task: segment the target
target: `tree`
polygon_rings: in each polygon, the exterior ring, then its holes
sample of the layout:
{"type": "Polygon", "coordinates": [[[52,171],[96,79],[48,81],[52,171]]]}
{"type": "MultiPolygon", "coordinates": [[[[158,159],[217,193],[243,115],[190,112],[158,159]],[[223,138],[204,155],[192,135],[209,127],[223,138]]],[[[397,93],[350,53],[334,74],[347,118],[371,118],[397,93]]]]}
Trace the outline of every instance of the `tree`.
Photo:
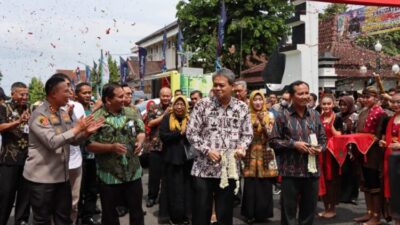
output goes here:
{"type": "Polygon", "coordinates": [[[108,54],[107,63],[108,63],[108,67],[110,75],[109,83],[115,82],[118,83],[120,82],[120,77],[118,67],[116,61],[112,59],[112,58],[111,54],[108,54]]]}
{"type": "Polygon", "coordinates": [[[395,56],[400,54],[400,31],[392,31],[394,32],[385,33],[374,35],[363,35],[356,38],[355,42],[360,46],[373,50],[374,46],[377,42],[379,40],[383,47],[382,50],[385,54],[392,56],[395,56]]]}
{"type": "MultiPolygon", "coordinates": [[[[247,1],[225,0],[227,12],[227,22],[225,26],[225,36],[222,57],[223,59],[228,53],[228,48],[234,45],[239,53],[242,49],[242,54],[236,54],[243,57],[238,61],[243,63],[243,58],[247,55],[252,53],[252,48],[256,48],[257,52],[269,54],[275,49],[278,42],[286,35],[288,30],[284,22],[293,14],[293,7],[285,1],[279,0],[257,0],[247,1]]],[[[220,19],[220,0],[193,0],[189,1],[181,0],[177,5],[177,16],[180,28],[183,34],[186,48],[195,49],[195,53],[191,61],[191,65],[204,68],[206,72],[210,72],[214,70],[214,63],[216,55],[217,26],[220,19]]]]}
{"type": "Polygon", "coordinates": [[[1,71],[0,72],[0,84],[2,80],[3,79],[3,75],[1,71]]]}
{"type": "Polygon", "coordinates": [[[45,96],[44,86],[41,80],[33,76],[29,85],[29,101],[32,105],[33,104],[38,101],[44,100],[46,95],[45,96]]]}
{"type": "Polygon", "coordinates": [[[319,18],[322,20],[325,20],[331,18],[336,15],[339,14],[346,12],[348,8],[347,4],[343,4],[334,3],[330,4],[327,7],[324,11],[324,12],[319,14],[319,18]]]}

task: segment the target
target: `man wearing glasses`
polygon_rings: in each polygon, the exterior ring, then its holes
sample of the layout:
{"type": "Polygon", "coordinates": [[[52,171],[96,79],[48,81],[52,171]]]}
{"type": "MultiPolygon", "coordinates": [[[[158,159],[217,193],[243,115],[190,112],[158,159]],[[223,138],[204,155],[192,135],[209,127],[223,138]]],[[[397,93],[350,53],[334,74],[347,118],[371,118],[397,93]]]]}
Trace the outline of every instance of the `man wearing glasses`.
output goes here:
{"type": "Polygon", "coordinates": [[[0,225],[7,224],[14,202],[16,196],[17,194],[15,210],[15,224],[27,224],[29,219],[29,201],[27,189],[22,174],[26,157],[27,159],[28,137],[29,129],[27,123],[30,117],[30,112],[28,102],[28,88],[24,83],[16,82],[11,86],[11,99],[4,102],[0,107],[0,132],[2,136],[2,146],[0,152],[0,179],[2,183],[0,186],[0,225]]]}

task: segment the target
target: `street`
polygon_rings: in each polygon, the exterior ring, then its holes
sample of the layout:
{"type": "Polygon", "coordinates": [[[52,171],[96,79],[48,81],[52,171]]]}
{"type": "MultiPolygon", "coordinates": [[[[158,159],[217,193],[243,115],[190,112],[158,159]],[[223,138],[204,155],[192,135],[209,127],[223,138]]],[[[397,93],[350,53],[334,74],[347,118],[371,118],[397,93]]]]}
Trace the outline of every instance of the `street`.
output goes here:
{"type": "MultiPolygon", "coordinates": [[[[321,224],[326,225],[330,224],[335,225],[354,225],[353,218],[360,216],[366,211],[364,198],[362,192],[358,201],[358,205],[346,204],[340,204],[337,208],[337,216],[332,219],[323,219],[316,218],[315,224],[321,224]]],[[[142,176],[144,194],[143,201],[143,208],[146,212],[145,220],[145,224],[150,225],[154,225],[158,224],[157,216],[158,212],[158,205],[156,205],[151,208],[146,208],[145,204],[145,200],[147,192],[148,172],[145,168],[143,178],[142,176]]],[[[280,214],[279,195],[274,195],[274,217],[269,221],[265,223],[259,223],[257,224],[280,225],[280,214]]],[[[246,224],[240,214],[240,205],[234,209],[234,225],[244,225],[246,224]]],[[[129,225],[129,220],[128,215],[126,215],[120,219],[122,225],[129,225]]],[[[12,213],[7,225],[14,225],[14,213],[12,213]]],[[[318,212],[323,210],[323,206],[322,202],[318,202],[318,212]]],[[[100,221],[100,217],[96,216],[96,220],[100,221]]],[[[393,224],[393,222],[389,223],[383,223],[386,224],[393,224]]]]}

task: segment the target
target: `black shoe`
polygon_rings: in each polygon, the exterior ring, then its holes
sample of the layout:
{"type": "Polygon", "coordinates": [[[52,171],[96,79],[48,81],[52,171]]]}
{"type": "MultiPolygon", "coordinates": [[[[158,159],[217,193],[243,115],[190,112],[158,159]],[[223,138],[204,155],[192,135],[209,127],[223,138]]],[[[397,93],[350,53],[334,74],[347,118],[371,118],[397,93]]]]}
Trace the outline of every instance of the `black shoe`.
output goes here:
{"type": "Polygon", "coordinates": [[[92,217],[88,217],[90,218],[83,219],[81,224],[84,225],[100,225],[100,223],[97,223],[92,217]]]}
{"type": "Polygon", "coordinates": [[[146,207],[150,208],[151,207],[155,205],[155,200],[153,199],[148,199],[146,203],[146,207]]]}
{"type": "Polygon", "coordinates": [[[101,209],[96,206],[95,211],[96,216],[97,214],[101,214],[101,209]]]}
{"type": "Polygon", "coordinates": [[[246,219],[246,223],[249,224],[253,224],[255,221],[255,219],[253,218],[251,219],[246,219]]]}
{"type": "Polygon", "coordinates": [[[122,206],[118,206],[117,208],[116,206],[116,210],[119,217],[121,217],[125,216],[128,212],[127,208],[122,206]]]}
{"type": "Polygon", "coordinates": [[[18,224],[19,225],[29,225],[27,222],[23,221],[18,224]]]}
{"type": "Polygon", "coordinates": [[[183,225],[190,225],[190,221],[189,218],[185,218],[183,222],[183,225]]]}

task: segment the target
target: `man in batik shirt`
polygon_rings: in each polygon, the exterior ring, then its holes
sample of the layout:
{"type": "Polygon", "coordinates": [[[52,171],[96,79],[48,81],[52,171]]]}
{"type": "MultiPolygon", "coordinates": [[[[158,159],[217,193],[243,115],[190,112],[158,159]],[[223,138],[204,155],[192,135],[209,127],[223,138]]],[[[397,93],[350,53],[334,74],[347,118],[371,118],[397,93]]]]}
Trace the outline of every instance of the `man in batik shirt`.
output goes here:
{"type": "Polygon", "coordinates": [[[194,108],[188,123],[186,135],[189,141],[192,145],[200,154],[195,158],[191,174],[194,176],[194,195],[193,204],[196,206],[193,212],[192,225],[200,225],[209,224],[212,211],[213,200],[215,200],[215,208],[219,224],[233,224],[233,203],[235,191],[239,189],[239,163],[238,159],[244,156],[246,150],[252,141],[253,133],[248,108],[246,104],[235,98],[231,97],[235,76],[231,70],[223,69],[213,74],[213,87],[214,97],[208,98],[204,98],[197,103],[194,108]]]}
{"type": "Polygon", "coordinates": [[[149,110],[147,120],[147,124],[151,129],[151,131],[148,139],[149,143],[149,172],[148,193],[148,197],[146,205],[148,207],[152,207],[156,202],[160,189],[160,184],[162,175],[163,165],[163,156],[161,142],[158,134],[159,132],[159,126],[164,116],[168,113],[171,102],[171,89],[165,87],[160,90],[160,103],[152,105],[149,110]]]}
{"type": "Polygon", "coordinates": [[[282,178],[281,225],[293,225],[297,224],[308,225],[313,225],[315,213],[317,205],[319,185],[319,179],[321,172],[319,165],[318,155],[324,150],[327,142],[325,131],[321,121],[319,113],[315,110],[307,107],[309,100],[309,85],[302,81],[296,81],[289,85],[290,96],[292,103],[290,107],[278,114],[270,138],[270,146],[275,150],[277,157],[279,173],[282,178]],[[300,217],[296,220],[297,211],[300,217]]]}
{"type": "Polygon", "coordinates": [[[16,194],[17,194],[15,212],[15,225],[27,224],[29,219],[29,199],[27,189],[22,174],[27,155],[28,143],[28,134],[29,130],[27,122],[30,117],[30,108],[27,103],[28,97],[28,87],[23,83],[17,82],[12,84],[11,91],[12,99],[7,101],[0,106],[0,132],[2,136],[2,147],[0,151],[0,179],[2,183],[0,186],[0,225],[7,224],[8,219],[12,209],[16,194]]]}
{"type": "Polygon", "coordinates": [[[102,224],[119,224],[119,217],[116,208],[118,206],[125,205],[128,209],[130,216],[130,224],[135,225],[144,225],[144,216],[142,208],[142,181],[141,183],[142,170],[138,155],[140,154],[145,136],[144,131],[144,125],[136,111],[129,107],[123,107],[124,95],[123,89],[117,84],[108,84],[103,87],[102,96],[103,108],[98,109],[94,114],[94,118],[104,118],[105,122],[98,132],[91,137],[87,146],[88,150],[95,153],[97,168],[97,175],[100,184],[99,187],[102,211],[102,224]]]}

